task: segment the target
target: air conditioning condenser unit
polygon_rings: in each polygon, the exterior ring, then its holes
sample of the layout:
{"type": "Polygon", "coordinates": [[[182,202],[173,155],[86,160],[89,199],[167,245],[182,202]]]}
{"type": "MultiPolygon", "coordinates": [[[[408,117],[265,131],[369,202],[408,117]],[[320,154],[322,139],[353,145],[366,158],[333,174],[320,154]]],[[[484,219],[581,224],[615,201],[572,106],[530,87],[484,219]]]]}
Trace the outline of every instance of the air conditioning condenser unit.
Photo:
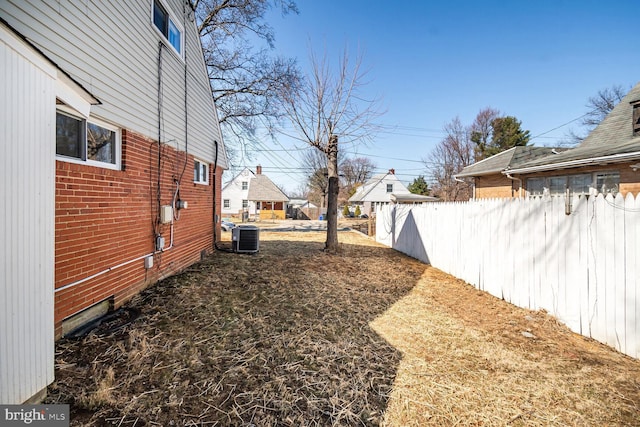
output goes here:
{"type": "Polygon", "coordinates": [[[232,228],[232,247],[234,252],[239,253],[255,253],[259,251],[259,228],[253,225],[240,225],[232,228]]]}

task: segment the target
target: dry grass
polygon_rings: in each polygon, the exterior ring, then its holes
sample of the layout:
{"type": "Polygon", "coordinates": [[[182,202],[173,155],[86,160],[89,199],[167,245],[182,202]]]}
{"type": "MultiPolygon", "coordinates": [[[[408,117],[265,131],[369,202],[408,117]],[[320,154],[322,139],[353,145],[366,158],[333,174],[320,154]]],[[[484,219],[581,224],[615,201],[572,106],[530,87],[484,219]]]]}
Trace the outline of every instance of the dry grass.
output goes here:
{"type": "Polygon", "coordinates": [[[49,389],[49,402],[72,403],[72,425],[161,426],[254,426],[387,425],[391,426],[454,425],[640,425],[640,363],[589,340],[572,334],[546,314],[522,310],[488,296],[443,273],[350,232],[340,233],[341,253],[323,254],[323,232],[276,233],[262,230],[260,251],[256,256],[218,253],[178,276],[165,280],[136,297],[124,314],[141,314],[134,320],[124,315],[81,339],[59,341],[57,351],[56,382],[49,389]],[[532,333],[536,338],[526,338],[521,332],[532,333]]]}

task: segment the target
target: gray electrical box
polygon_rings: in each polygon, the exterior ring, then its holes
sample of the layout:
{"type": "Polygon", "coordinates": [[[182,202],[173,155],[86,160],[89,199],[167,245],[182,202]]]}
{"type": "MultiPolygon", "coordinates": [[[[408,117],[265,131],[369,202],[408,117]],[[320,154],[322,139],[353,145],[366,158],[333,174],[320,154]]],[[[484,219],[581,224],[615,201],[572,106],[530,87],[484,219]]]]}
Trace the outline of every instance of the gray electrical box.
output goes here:
{"type": "Polygon", "coordinates": [[[240,225],[232,228],[232,247],[234,252],[241,253],[255,253],[259,251],[259,228],[253,225],[240,225]]]}

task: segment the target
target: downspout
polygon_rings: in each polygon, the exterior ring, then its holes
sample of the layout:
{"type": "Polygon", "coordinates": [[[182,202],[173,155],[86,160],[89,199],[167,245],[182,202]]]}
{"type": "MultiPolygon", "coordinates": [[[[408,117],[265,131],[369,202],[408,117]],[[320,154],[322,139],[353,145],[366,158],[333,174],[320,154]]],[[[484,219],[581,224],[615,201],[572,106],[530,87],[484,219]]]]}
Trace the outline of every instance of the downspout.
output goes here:
{"type": "MultiPolygon", "coordinates": [[[[465,184],[467,184],[467,182],[461,179],[460,179],[455,175],[453,176],[454,180],[454,181],[459,182],[465,184]]],[[[472,190],[473,190],[472,197],[475,201],[475,180],[474,183],[472,190]]]]}
{"type": "Polygon", "coordinates": [[[517,181],[519,182],[518,197],[518,198],[522,198],[522,179],[514,177],[509,173],[506,173],[506,177],[510,179],[510,180],[517,181]]]}

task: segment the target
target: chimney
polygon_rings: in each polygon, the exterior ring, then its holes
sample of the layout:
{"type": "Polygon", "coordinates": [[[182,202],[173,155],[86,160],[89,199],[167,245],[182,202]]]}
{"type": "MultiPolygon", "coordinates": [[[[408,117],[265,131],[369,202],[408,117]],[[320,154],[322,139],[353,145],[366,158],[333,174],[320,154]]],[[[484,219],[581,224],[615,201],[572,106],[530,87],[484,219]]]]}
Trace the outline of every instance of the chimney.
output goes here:
{"type": "Polygon", "coordinates": [[[261,175],[262,173],[262,169],[261,165],[257,165],[256,168],[256,173],[257,175],[261,175]]]}
{"type": "Polygon", "coordinates": [[[389,174],[394,175],[395,175],[395,169],[391,168],[393,169],[389,169],[389,174]]]}

